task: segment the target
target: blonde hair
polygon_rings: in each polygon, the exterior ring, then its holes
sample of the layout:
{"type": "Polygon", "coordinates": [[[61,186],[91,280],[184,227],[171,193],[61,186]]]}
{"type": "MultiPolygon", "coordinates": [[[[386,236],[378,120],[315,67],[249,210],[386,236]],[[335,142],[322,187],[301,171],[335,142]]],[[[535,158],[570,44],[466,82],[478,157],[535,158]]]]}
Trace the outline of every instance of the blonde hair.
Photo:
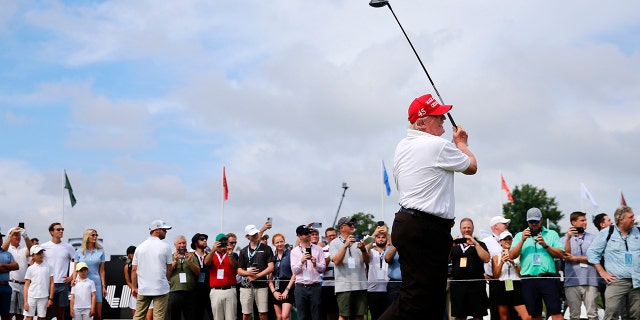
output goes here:
{"type": "MultiPolygon", "coordinates": [[[[86,256],[86,253],[88,241],[89,238],[92,233],[96,233],[98,232],[94,229],[87,229],[84,231],[82,243],[82,248],[81,252],[83,256],[86,256]]],[[[99,243],[97,237],[96,239],[95,248],[93,249],[103,249],[103,248],[99,243]]]]}

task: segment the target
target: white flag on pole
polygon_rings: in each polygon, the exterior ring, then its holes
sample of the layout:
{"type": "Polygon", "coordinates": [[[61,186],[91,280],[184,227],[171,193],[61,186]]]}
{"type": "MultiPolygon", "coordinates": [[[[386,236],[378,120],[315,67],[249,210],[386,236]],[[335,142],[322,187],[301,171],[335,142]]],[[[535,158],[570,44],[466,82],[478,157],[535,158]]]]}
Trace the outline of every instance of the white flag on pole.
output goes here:
{"type": "Polygon", "coordinates": [[[581,191],[581,196],[585,199],[589,200],[595,209],[598,209],[598,204],[593,196],[589,191],[584,184],[585,183],[581,183],[582,190],[581,191]]]}

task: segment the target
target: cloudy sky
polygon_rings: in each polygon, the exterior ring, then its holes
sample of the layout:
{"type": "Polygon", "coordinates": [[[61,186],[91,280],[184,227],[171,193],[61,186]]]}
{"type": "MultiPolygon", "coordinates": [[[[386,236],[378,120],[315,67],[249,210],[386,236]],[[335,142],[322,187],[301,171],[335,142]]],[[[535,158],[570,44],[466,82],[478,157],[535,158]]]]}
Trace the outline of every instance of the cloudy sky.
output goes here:
{"type": "MultiPolygon", "coordinates": [[[[388,8],[371,8],[366,0],[286,1],[4,1],[0,11],[0,222],[3,231],[24,220],[30,235],[48,239],[47,225],[54,221],[64,221],[67,237],[80,236],[86,227],[97,228],[109,254],[122,254],[127,246],[145,240],[150,220],[161,219],[176,227],[167,236],[203,232],[212,236],[221,231],[222,166],[226,166],[230,199],[224,203],[224,232],[242,233],[247,223],[261,224],[271,215],[276,230],[293,242],[296,225],[313,221],[332,224],[342,193],[342,182],[349,184],[339,215],[367,212],[391,224],[398,194],[382,197],[381,160],[391,172],[395,144],[406,135],[408,104],[417,96],[434,92],[388,8]],[[63,192],[63,169],[67,172],[79,203],[72,209],[63,192]]],[[[640,3],[629,1],[399,1],[391,3],[447,104],[453,104],[452,117],[470,133],[470,147],[478,159],[479,170],[475,176],[456,175],[457,217],[471,216],[480,230],[501,210],[500,172],[511,188],[527,183],[546,190],[566,215],[575,209],[613,213],[622,191],[631,207],[639,201],[640,107],[640,3]],[[598,210],[580,196],[583,182],[598,203],[598,210]]]]}

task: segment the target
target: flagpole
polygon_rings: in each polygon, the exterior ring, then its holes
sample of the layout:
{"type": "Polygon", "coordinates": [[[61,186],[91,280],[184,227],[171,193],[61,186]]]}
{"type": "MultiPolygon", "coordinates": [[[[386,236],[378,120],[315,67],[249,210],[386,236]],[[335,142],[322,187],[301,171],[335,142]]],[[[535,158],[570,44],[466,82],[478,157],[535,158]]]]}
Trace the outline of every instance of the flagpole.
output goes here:
{"type": "Polygon", "coordinates": [[[502,214],[504,217],[503,204],[503,194],[502,183],[503,175],[502,177],[502,172],[499,172],[500,177],[499,196],[499,210],[502,214]]]}
{"type": "Polygon", "coordinates": [[[220,232],[222,233],[224,229],[224,225],[223,227],[224,221],[224,203],[225,201],[224,196],[225,192],[224,183],[225,169],[224,165],[222,170],[223,174],[223,183],[221,195],[221,215],[220,232]]]}
{"type": "MultiPolygon", "coordinates": [[[[385,221],[384,208],[384,195],[386,191],[386,187],[384,183],[381,186],[381,213],[382,221],[385,221]]],[[[381,174],[382,181],[384,182],[384,171],[382,171],[381,174]]]]}
{"type": "Polygon", "coordinates": [[[63,182],[62,195],[62,224],[64,227],[64,200],[65,196],[64,195],[65,191],[66,179],[66,170],[63,169],[63,174],[62,178],[63,182]]]}

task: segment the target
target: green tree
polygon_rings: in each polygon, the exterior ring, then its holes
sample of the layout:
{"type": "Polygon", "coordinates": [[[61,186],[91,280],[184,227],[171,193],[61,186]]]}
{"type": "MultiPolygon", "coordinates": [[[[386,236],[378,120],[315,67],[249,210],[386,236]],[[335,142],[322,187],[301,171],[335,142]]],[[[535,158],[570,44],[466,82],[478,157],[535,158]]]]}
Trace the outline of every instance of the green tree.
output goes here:
{"type": "Polygon", "coordinates": [[[545,189],[539,189],[529,184],[525,184],[520,187],[516,186],[512,193],[514,203],[507,203],[503,205],[503,210],[505,218],[511,219],[509,226],[509,231],[514,234],[520,232],[528,227],[526,219],[526,214],[527,210],[533,207],[539,208],[543,215],[545,228],[548,220],[550,230],[554,230],[562,236],[561,230],[557,222],[563,218],[563,214],[557,208],[557,203],[554,197],[549,197],[545,189]]]}
{"type": "Polygon", "coordinates": [[[375,229],[376,225],[376,222],[373,215],[368,213],[358,212],[350,217],[355,220],[355,231],[354,236],[359,239],[363,239],[365,235],[371,235],[375,229]]]}

